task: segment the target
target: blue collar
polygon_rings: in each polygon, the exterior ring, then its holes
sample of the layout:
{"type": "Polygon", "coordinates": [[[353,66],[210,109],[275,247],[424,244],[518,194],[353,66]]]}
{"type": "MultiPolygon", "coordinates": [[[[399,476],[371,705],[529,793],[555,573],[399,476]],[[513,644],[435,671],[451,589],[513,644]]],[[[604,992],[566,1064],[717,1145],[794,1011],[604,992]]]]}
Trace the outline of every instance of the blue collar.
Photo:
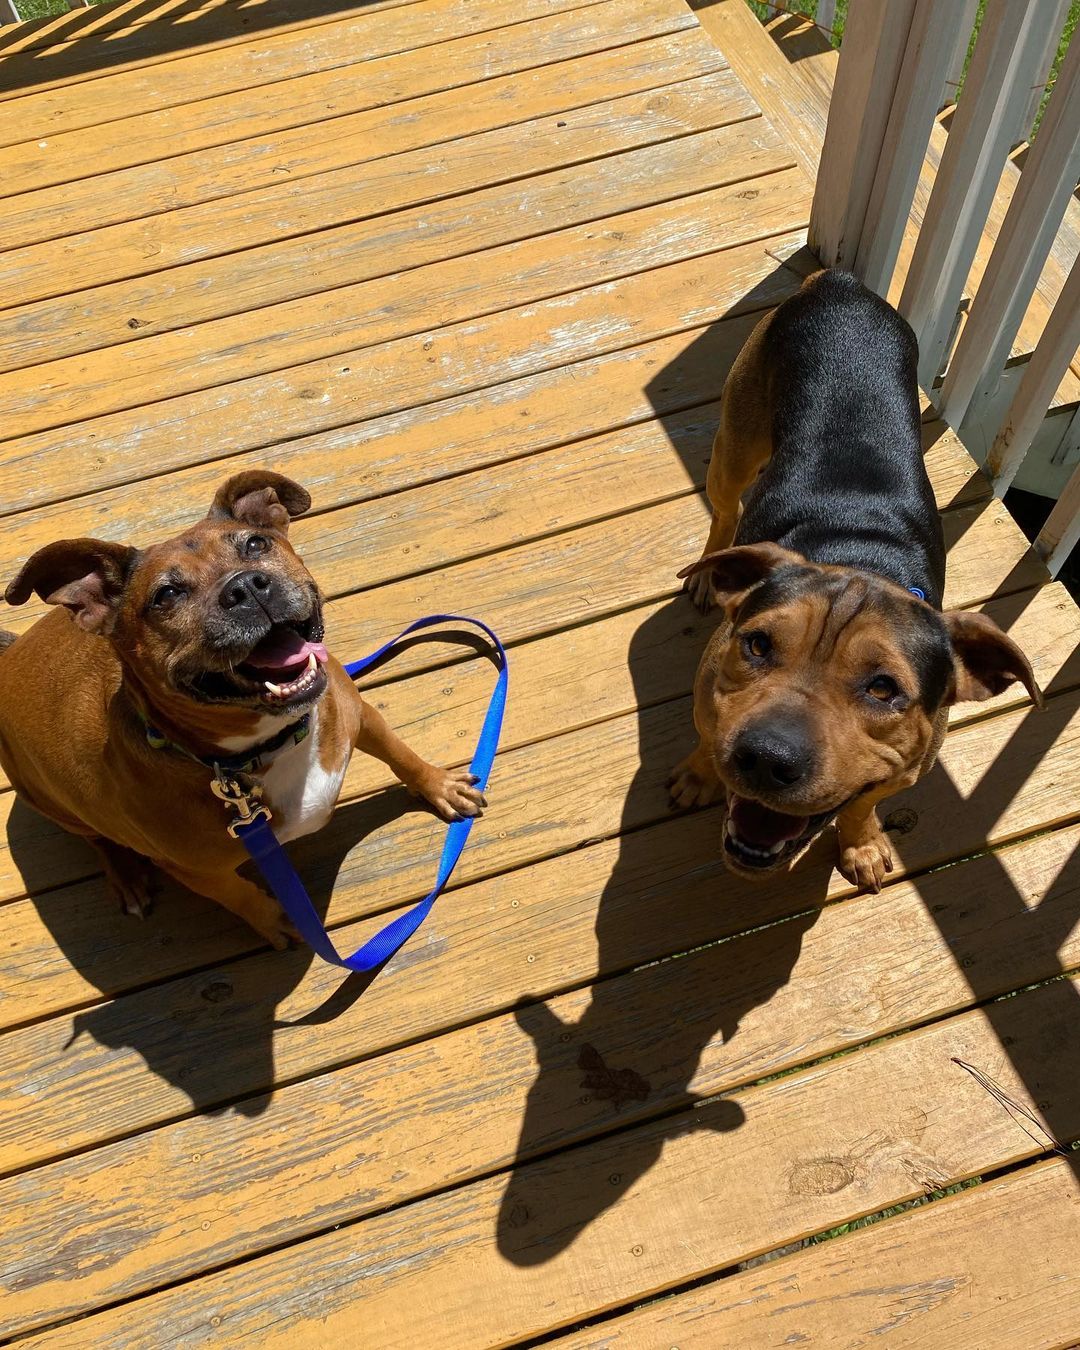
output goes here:
{"type": "Polygon", "coordinates": [[[923,601],[928,600],[925,593],[920,587],[909,587],[908,589],[910,593],[914,595],[919,599],[923,601]]]}
{"type": "Polygon", "coordinates": [[[298,744],[308,737],[310,729],[310,714],[306,714],[299,720],[289,724],[272,737],[233,756],[201,756],[184,746],[170,740],[150,723],[140,710],[139,717],[143,724],[148,745],[154,750],[170,750],[178,753],[213,770],[233,774],[251,774],[262,768],[264,758],[289,744],[298,744]]]}

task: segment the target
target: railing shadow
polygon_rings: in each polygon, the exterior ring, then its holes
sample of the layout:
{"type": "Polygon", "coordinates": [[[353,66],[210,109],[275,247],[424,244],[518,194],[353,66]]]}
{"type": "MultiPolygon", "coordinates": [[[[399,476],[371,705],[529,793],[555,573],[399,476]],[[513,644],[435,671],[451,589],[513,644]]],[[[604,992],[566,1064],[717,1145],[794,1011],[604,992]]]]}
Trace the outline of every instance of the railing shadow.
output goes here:
{"type": "Polygon", "coordinates": [[[175,4],[156,0],[138,0],[123,6],[81,8],[65,15],[0,27],[0,91],[30,93],[39,84],[107,73],[111,69],[137,59],[169,58],[239,37],[255,37],[265,30],[290,24],[307,25],[358,9],[363,0],[306,0],[301,6],[282,0],[262,0],[255,5],[234,0],[211,6],[204,0],[179,0],[175,4]]]}

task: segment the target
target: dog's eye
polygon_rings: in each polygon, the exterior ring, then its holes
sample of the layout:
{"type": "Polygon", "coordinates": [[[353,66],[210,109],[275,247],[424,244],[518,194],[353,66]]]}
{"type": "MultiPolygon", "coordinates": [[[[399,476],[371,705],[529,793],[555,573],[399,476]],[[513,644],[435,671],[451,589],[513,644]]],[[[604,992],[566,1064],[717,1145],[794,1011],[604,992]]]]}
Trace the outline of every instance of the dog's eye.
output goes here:
{"type": "Polygon", "coordinates": [[[893,679],[885,675],[878,675],[873,678],[867,686],[866,691],[871,697],[881,702],[889,702],[899,694],[899,687],[893,679]]]}
{"type": "Polygon", "coordinates": [[[185,593],[181,587],[171,584],[167,584],[160,587],[153,596],[152,604],[156,607],[167,607],[182,598],[185,593]]]}
{"type": "Polygon", "coordinates": [[[772,643],[768,635],[763,632],[753,632],[743,635],[743,647],[748,656],[761,661],[772,652],[772,643]]]}
{"type": "Polygon", "coordinates": [[[247,538],[244,545],[244,551],[247,557],[251,557],[258,556],[266,553],[271,547],[270,541],[265,537],[256,535],[252,535],[247,538]]]}

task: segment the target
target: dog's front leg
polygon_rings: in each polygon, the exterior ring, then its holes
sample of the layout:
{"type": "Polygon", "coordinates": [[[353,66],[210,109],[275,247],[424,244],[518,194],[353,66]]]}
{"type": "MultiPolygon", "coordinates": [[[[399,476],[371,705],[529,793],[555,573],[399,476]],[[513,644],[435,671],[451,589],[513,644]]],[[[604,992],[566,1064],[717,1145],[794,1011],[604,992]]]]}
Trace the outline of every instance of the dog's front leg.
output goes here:
{"type": "Polygon", "coordinates": [[[426,799],[444,820],[452,821],[481,815],[487,801],[475,784],[480,780],[466,770],[446,770],[430,764],[408,747],[390,727],[380,713],[369,704],[364,702],[359,732],[355,742],[356,749],[371,755],[386,764],[412,794],[426,799]]]}
{"type": "Polygon", "coordinates": [[[856,801],[838,815],[836,824],[840,851],[839,869],[848,880],[862,889],[879,892],[887,874],[893,870],[894,862],[891,844],[880,823],[876,809],[876,799],[856,801]]]}
{"type": "Polygon", "coordinates": [[[242,919],[277,950],[283,950],[292,942],[302,942],[300,935],[287,918],[278,902],[252,883],[234,872],[214,873],[191,871],[166,864],[164,868],[175,879],[192,891],[215,901],[242,919]]]}

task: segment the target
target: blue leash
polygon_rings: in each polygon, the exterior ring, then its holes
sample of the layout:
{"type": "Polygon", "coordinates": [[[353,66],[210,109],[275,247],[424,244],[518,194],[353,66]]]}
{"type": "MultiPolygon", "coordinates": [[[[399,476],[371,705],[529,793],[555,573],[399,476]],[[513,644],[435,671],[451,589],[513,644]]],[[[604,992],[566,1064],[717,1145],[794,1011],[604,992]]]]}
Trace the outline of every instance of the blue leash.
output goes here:
{"type": "MultiPolygon", "coordinates": [[[[412,909],[390,922],[350,956],[343,958],[335,948],[301,880],[271,828],[267,808],[248,803],[248,819],[235,822],[229,830],[242,843],[295,927],[313,950],[327,962],[357,972],[375,970],[395,954],[424,921],[447,882],[463,850],[475,820],[467,818],[449,823],[432,891],[412,909]]],[[[416,621],[373,653],[345,665],[345,672],[354,678],[368,670],[407,636],[415,631],[451,622],[473,624],[491,640],[497,655],[499,672],[469,768],[482,792],[486,787],[498,745],[508,689],[508,666],[506,653],[496,634],[481,621],[457,615],[434,615],[416,621]]]]}

